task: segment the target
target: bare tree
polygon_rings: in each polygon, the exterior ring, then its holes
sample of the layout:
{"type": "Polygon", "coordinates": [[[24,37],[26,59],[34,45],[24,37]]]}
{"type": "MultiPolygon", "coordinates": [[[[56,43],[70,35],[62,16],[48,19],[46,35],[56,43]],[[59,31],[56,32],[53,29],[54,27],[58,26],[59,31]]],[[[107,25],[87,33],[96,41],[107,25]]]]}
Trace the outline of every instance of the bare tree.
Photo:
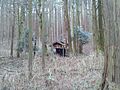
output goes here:
{"type": "Polygon", "coordinates": [[[32,0],[29,0],[28,2],[28,6],[29,10],[28,8],[29,12],[29,16],[28,14],[29,20],[29,63],[28,67],[29,71],[29,79],[33,78],[32,77],[32,61],[33,57],[32,53],[33,49],[32,44],[32,0]]]}
{"type": "Polygon", "coordinates": [[[98,24],[97,13],[97,9],[96,0],[92,0],[92,24],[93,36],[94,46],[94,50],[97,51],[98,49],[98,24]]]}
{"type": "Polygon", "coordinates": [[[68,53],[70,54],[72,50],[72,46],[71,39],[71,35],[70,22],[68,11],[68,0],[64,0],[64,15],[65,27],[65,31],[68,32],[68,36],[67,39],[68,37],[68,42],[69,46],[68,53]]]}
{"type": "Polygon", "coordinates": [[[12,58],[13,56],[13,50],[14,40],[14,36],[15,24],[15,0],[13,0],[13,20],[12,29],[12,33],[11,37],[12,35],[11,40],[11,53],[10,54],[12,58]]]}

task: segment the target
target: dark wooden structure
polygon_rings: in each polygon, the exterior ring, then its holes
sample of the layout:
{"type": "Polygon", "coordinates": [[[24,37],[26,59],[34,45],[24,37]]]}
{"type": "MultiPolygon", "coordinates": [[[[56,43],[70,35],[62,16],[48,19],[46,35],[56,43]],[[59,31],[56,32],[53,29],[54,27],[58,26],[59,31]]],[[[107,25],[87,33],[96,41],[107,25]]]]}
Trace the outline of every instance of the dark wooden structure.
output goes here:
{"type": "Polygon", "coordinates": [[[65,44],[60,42],[55,42],[54,41],[53,46],[56,50],[55,54],[56,53],[58,55],[62,56],[66,56],[66,51],[65,44]]]}

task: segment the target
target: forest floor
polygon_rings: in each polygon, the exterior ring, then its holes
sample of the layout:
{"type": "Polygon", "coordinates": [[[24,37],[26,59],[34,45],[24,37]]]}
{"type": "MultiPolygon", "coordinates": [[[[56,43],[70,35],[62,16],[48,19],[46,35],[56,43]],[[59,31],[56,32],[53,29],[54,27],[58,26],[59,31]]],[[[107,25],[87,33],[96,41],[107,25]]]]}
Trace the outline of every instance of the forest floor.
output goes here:
{"type": "Polygon", "coordinates": [[[8,58],[1,58],[0,61],[0,90],[98,90],[95,88],[98,88],[100,82],[103,69],[103,57],[100,53],[97,57],[95,53],[91,53],[90,55],[80,55],[76,57],[75,56],[69,57],[61,57],[57,56],[51,57],[46,57],[46,66],[44,73],[42,71],[42,64],[41,59],[40,57],[36,57],[33,61],[33,77],[30,82],[28,79],[28,67],[27,69],[28,63],[28,59],[16,58],[12,59],[8,58]]]}
{"type": "Polygon", "coordinates": [[[27,55],[22,56],[22,58],[14,58],[12,59],[5,56],[9,56],[10,49],[8,52],[8,48],[5,47],[8,45],[4,44],[0,50],[0,90],[97,90],[101,82],[104,63],[103,56],[102,54],[96,55],[93,51],[92,43],[88,43],[90,44],[84,45],[83,50],[84,54],[76,56],[66,57],[61,57],[53,55],[52,57],[52,55],[45,58],[45,70],[43,73],[42,66],[42,61],[40,56],[36,56],[33,61],[33,77],[29,82],[28,77],[28,57],[26,57],[27,55]]]}

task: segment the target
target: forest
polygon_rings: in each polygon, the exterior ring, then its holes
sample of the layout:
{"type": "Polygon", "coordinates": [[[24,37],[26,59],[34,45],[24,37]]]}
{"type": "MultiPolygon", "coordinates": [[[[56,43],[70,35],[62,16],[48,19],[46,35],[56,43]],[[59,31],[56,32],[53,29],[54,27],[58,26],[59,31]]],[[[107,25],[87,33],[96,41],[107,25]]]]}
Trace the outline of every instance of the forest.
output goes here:
{"type": "Polygon", "coordinates": [[[0,0],[0,90],[120,90],[120,4],[120,0],[0,0]]]}

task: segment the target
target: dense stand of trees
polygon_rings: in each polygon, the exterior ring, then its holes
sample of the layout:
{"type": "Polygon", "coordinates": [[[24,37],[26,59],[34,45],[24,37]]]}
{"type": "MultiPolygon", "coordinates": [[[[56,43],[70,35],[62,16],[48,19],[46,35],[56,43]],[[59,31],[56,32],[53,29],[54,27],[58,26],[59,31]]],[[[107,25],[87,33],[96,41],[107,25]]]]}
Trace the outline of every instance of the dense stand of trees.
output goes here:
{"type": "Polygon", "coordinates": [[[69,45],[68,50],[68,51],[70,55],[72,54],[77,55],[77,53],[82,53],[82,46],[78,40],[78,39],[74,37],[74,27],[82,26],[86,30],[91,30],[91,27],[86,27],[91,20],[92,15],[90,15],[91,9],[91,4],[90,6],[91,1],[87,0],[88,1],[82,0],[59,0],[61,1],[53,0],[35,0],[30,2],[29,0],[1,0],[0,3],[1,7],[0,12],[1,10],[1,25],[0,23],[1,31],[1,41],[10,41],[7,43],[11,43],[10,52],[10,56],[12,57],[16,55],[17,57],[21,57],[21,53],[20,51],[22,46],[23,35],[26,31],[26,29],[29,30],[28,40],[29,40],[29,65],[30,63],[29,69],[31,68],[32,62],[32,54],[33,50],[32,41],[32,33],[36,33],[35,34],[37,38],[37,42],[38,44],[42,43],[42,56],[43,68],[45,68],[45,59],[44,61],[46,50],[46,44],[51,44],[55,41],[62,41],[67,44],[69,45]],[[89,14],[89,19],[87,19],[89,14]]]}
{"type": "Polygon", "coordinates": [[[120,17],[119,18],[120,12],[120,8],[119,6],[120,0],[113,1],[111,0],[92,0],[93,5],[92,3],[93,19],[93,25],[94,37],[94,41],[96,45],[95,44],[96,48],[95,49],[98,53],[98,50],[102,50],[104,54],[105,59],[104,66],[103,78],[102,82],[100,86],[100,90],[119,90],[120,88],[120,70],[119,72],[120,66],[120,49],[119,51],[120,43],[120,33],[120,21],[119,23],[120,17]]]}
{"type": "MultiPolygon", "coordinates": [[[[90,22],[92,18],[91,17],[91,0],[90,1],[88,0],[62,0],[59,1],[55,0],[48,0],[44,1],[40,0],[36,0],[32,1],[32,25],[32,31],[36,33],[37,37],[42,41],[43,40],[44,42],[42,35],[44,36],[42,33],[47,32],[45,36],[46,36],[45,40],[46,39],[50,39],[45,41],[48,41],[44,43],[49,43],[55,41],[60,41],[60,40],[64,41],[70,45],[69,50],[72,54],[73,51],[78,53],[82,53],[82,44],[81,46],[77,39],[74,38],[73,31],[74,27],[81,26],[86,30],[91,30],[91,25],[89,25],[90,22]],[[79,48],[79,51],[75,51],[78,50],[78,49],[75,48],[79,48]],[[72,43],[70,42],[73,41],[72,43]]],[[[7,39],[7,35],[9,40],[11,38],[11,55],[12,57],[14,52],[13,50],[14,48],[13,47],[17,48],[19,50],[20,48],[18,44],[18,47],[12,45],[15,42],[19,43],[25,30],[29,28],[29,17],[28,19],[29,13],[29,5],[27,0],[5,0],[1,0],[1,25],[1,38],[3,42],[3,39],[7,39]],[[13,40],[18,40],[16,41],[13,40]]],[[[17,50],[17,57],[20,57],[20,54],[17,50]]]]}
{"type": "Polygon", "coordinates": [[[120,47],[119,49],[120,45],[120,16],[119,18],[120,14],[120,8],[119,3],[120,5],[120,0],[113,1],[111,0],[105,0],[107,1],[103,1],[103,8],[104,6],[103,10],[104,20],[104,24],[102,25],[104,25],[103,29],[104,27],[105,45],[104,43],[105,51],[104,49],[105,55],[105,63],[104,67],[103,80],[102,87],[103,89],[101,90],[105,90],[109,88],[109,90],[119,90],[120,88],[120,47]]]}
{"type": "Polygon", "coordinates": [[[81,43],[79,42],[78,38],[75,38],[74,33],[74,28],[80,26],[78,27],[83,27],[85,31],[89,31],[94,33],[93,34],[94,49],[98,54],[100,50],[104,55],[105,59],[103,77],[100,87],[101,90],[114,90],[118,90],[120,87],[120,71],[119,73],[120,67],[120,49],[119,51],[120,43],[120,8],[119,3],[120,5],[120,0],[67,0],[14,0],[0,0],[0,42],[2,42],[1,46],[2,48],[3,43],[7,42],[8,46],[3,49],[9,49],[10,51],[10,55],[13,59],[14,56],[21,57],[22,55],[20,51],[21,49],[21,43],[23,39],[23,35],[27,28],[27,30],[29,30],[28,40],[29,64],[28,66],[29,70],[29,79],[33,78],[32,77],[32,71],[33,51],[32,36],[33,32],[37,38],[37,46],[41,45],[42,49],[42,65],[43,72],[45,69],[45,56],[47,52],[46,44],[51,44],[55,41],[62,41],[67,45],[68,43],[68,49],[69,55],[78,55],[82,53],[83,47],[81,43]]]}

